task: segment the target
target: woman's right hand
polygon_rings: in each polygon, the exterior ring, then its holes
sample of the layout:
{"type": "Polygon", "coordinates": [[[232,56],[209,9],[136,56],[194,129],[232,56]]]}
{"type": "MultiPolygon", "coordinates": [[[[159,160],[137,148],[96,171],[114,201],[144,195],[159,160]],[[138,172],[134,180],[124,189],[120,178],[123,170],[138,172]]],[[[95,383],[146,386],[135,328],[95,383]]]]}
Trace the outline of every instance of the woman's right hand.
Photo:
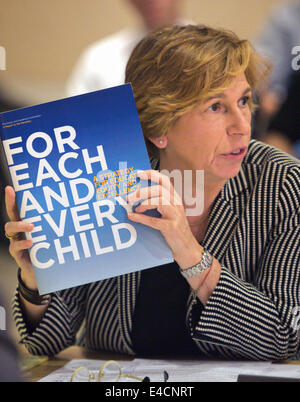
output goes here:
{"type": "Polygon", "coordinates": [[[12,256],[21,270],[21,277],[27,287],[33,290],[37,290],[37,286],[34,274],[34,270],[29,255],[28,250],[33,244],[33,240],[26,240],[25,236],[25,232],[31,232],[35,226],[31,223],[27,223],[21,220],[20,217],[17,206],[15,192],[11,186],[6,186],[5,191],[5,201],[7,213],[10,221],[5,224],[5,231],[7,235],[11,237],[10,242],[9,251],[12,256]]]}

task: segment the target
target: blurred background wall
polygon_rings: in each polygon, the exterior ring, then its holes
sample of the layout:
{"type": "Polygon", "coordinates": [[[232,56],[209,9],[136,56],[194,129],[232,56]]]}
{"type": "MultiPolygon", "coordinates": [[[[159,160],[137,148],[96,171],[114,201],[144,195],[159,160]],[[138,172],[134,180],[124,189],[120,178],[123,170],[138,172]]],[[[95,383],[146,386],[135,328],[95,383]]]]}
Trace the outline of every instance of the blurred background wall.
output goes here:
{"type": "MultiPolygon", "coordinates": [[[[0,70],[0,91],[7,102],[17,106],[29,105],[58,98],[63,96],[64,84],[81,52],[87,45],[122,28],[139,24],[138,17],[124,0],[0,0],[0,46],[4,47],[6,52],[6,70],[0,70]]],[[[251,39],[256,37],[272,8],[286,0],[212,0],[208,1],[196,0],[182,0],[184,16],[198,23],[201,22],[231,29],[240,35],[251,39]]]]}

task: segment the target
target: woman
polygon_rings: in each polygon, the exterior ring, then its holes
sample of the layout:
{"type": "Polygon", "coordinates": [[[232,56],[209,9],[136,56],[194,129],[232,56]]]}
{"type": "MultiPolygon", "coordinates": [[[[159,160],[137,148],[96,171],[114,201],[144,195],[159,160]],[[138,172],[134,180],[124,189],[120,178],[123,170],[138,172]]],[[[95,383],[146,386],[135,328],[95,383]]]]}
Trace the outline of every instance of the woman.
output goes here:
{"type": "MultiPolygon", "coordinates": [[[[140,178],[151,178],[155,185],[127,196],[130,203],[140,202],[134,213],[129,214],[130,219],[160,230],[173,251],[174,263],[54,293],[48,306],[30,304],[17,292],[14,307],[15,319],[24,344],[33,354],[53,354],[74,343],[76,334],[85,317],[85,344],[94,349],[102,349],[137,355],[180,354],[205,355],[258,360],[283,359],[295,354],[299,345],[295,313],[300,301],[299,213],[300,197],[299,162],[274,148],[250,139],[251,129],[252,92],[266,73],[266,66],[247,42],[239,40],[233,33],[201,26],[173,26],[157,30],[141,41],[133,52],[127,66],[126,81],[132,83],[140,118],[154,170],[140,172],[140,178]],[[156,169],[172,172],[193,172],[191,181],[179,195],[175,183],[156,169]],[[200,214],[195,198],[200,195],[196,172],[204,170],[204,204],[200,214]],[[148,217],[143,212],[155,208],[161,213],[161,218],[148,217]]],[[[18,220],[12,187],[7,187],[6,202],[11,221],[5,225],[6,233],[12,237],[10,250],[21,270],[21,284],[34,293],[37,287],[26,250],[32,245],[30,241],[17,239],[18,233],[32,230],[31,226],[18,220]]]]}

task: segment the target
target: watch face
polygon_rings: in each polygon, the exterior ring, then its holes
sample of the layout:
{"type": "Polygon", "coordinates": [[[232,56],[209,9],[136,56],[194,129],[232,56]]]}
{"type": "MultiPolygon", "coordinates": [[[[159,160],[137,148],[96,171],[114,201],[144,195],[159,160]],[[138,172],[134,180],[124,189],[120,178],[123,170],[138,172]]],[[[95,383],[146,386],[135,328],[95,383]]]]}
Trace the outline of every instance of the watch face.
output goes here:
{"type": "Polygon", "coordinates": [[[191,271],[191,274],[196,275],[199,273],[199,265],[198,264],[192,268],[191,269],[192,273],[191,271]]]}
{"type": "Polygon", "coordinates": [[[200,262],[194,266],[189,268],[185,270],[181,270],[182,275],[186,278],[191,278],[201,273],[205,270],[211,266],[213,258],[211,254],[207,251],[205,250],[202,256],[202,258],[200,262]]]}

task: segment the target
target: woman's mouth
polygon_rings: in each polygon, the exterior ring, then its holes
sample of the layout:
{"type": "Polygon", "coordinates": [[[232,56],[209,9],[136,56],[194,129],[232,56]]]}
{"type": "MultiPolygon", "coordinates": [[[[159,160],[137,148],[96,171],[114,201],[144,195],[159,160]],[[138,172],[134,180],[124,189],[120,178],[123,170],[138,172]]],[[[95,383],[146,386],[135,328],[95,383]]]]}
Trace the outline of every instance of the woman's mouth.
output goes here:
{"type": "Polygon", "coordinates": [[[221,156],[227,159],[232,160],[241,160],[245,155],[247,151],[247,147],[241,147],[243,148],[238,148],[229,153],[225,154],[221,154],[221,156]]]}

